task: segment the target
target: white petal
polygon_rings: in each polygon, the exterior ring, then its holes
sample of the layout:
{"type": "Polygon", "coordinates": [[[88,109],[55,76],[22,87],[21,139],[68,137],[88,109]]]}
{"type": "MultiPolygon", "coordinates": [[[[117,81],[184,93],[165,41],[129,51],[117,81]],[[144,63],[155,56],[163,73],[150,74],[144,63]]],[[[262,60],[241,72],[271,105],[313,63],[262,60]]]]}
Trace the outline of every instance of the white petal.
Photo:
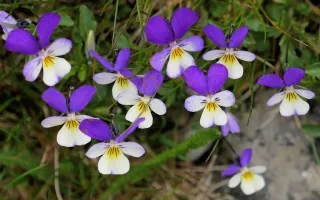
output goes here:
{"type": "Polygon", "coordinates": [[[264,178],[260,175],[255,174],[254,177],[253,183],[255,190],[255,192],[259,191],[264,188],[265,184],[265,182],[264,178]]]}
{"type": "Polygon", "coordinates": [[[129,155],[135,157],[141,157],[145,152],[144,148],[139,144],[135,142],[124,142],[122,143],[118,143],[119,147],[124,154],[129,155]]]}
{"type": "Polygon", "coordinates": [[[145,109],[141,109],[141,101],[130,108],[126,115],[125,119],[133,123],[139,116],[139,118],[144,117],[145,119],[144,121],[140,123],[138,127],[141,129],[147,128],[151,127],[153,122],[153,118],[149,106],[145,107],[145,109]],[[142,114],[140,113],[143,112],[142,114]]]}
{"type": "Polygon", "coordinates": [[[195,65],[194,59],[188,52],[184,51],[182,57],[180,61],[180,65],[182,66],[184,70],[191,66],[195,65]]]}
{"type": "Polygon", "coordinates": [[[159,115],[164,115],[166,112],[167,111],[166,106],[160,99],[153,98],[150,102],[149,104],[152,111],[159,115]]]}
{"type": "Polygon", "coordinates": [[[113,73],[103,72],[99,73],[93,75],[93,80],[97,83],[103,85],[109,84],[115,81],[117,77],[117,74],[113,73]]]}
{"type": "Polygon", "coordinates": [[[204,108],[206,104],[207,100],[207,97],[203,96],[200,96],[194,95],[192,96],[187,98],[185,101],[184,105],[187,111],[188,110],[190,112],[196,112],[204,108]]]}
{"type": "Polygon", "coordinates": [[[260,174],[265,172],[267,168],[264,166],[255,166],[248,169],[254,173],[259,174],[260,174]]]}
{"type": "Polygon", "coordinates": [[[216,94],[211,98],[216,100],[215,101],[219,104],[218,105],[225,107],[229,107],[233,105],[234,105],[235,101],[235,98],[233,93],[227,90],[223,91],[222,91],[216,94]]]}
{"type": "Polygon", "coordinates": [[[115,158],[112,158],[105,154],[101,157],[98,163],[98,171],[102,174],[124,174],[128,172],[130,168],[130,164],[128,159],[124,156],[124,155],[120,150],[120,154],[115,158]]]}
{"type": "Polygon", "coordinates": [[[288,100],[287,99],[285,96],[281,104],[280,105],[280,114],[283,116],[291,116],[295,114],[294,104],[288,100]]]}
{"type": "Polygon", "coordinates": [[[254,193],[256,191],[255,188],[253,180],[247,181],[242,179],[241,184],[241,189],[245,195],[250,195],[254,193]]]}
{"type": "Polygon", "coordinates": [[[117,100],[117,98],[120,93],[127,92],[138,93],[138,90],[136,86],[128,79],[122,78],[122,83],[118,77],[114,84],[112,90],[112,94],[114,99],[117,100]]]}
{"type": "Polygon", "coordinates": [[[242,77],[243,73],[243,68],[241,64],[238,61],[235,56],[231,57],[233,56],[225,57],[228,55],[224,55],[217,63],[218,63],[222,64],[226,66],[228,70],[228,77],[232,79],[237,79],[242,77]]]}
{"type": "Polygon", "coordinates": [[[65,60],[65,59],[57,57],[51,57],[51,61],[53,62],[49,62],[43,61],[43,79],[45,84],[49,86],[53,86],[61,80],[59,79],[61,79],[70,72],[71,68],[71,67],[70,63],[65,60]]]}
{"type": "Polygon", "coordinates": [[[215,124],[221,126],[226,124],[227,122],[227,117],[226,113],[217,105],[218,104],[212,105],[212,103],[208,103],[205,108],[201,116],[200,123],[202,127],[206,128],[210,127],[215,124]]]}
{"type": "Polygon", "coordinates": [[[209,60],[214,60],[221,57],[225,54],[225,51],[221,50],[212,50],[207,52],[203,55],[203,59],[206,60],[211,61],[209,60]]]}
{"type": "Polygon", "coordinates": [[[238,173],[236,174],[229,180],[228,185],[229,188],[233,188],[237,187],[240,183],[241,179],[241,175],[242,174],[238,173]]]}
{"type": "Polygon", "coordinates": [[[89,149],[86,154],[87,157],[92,158],[96,158],[102,155],[107,151],[105,150],[109,147],[109,143],[105,143],[104,142],[96,144],[89,148],[89,149]]]}
{"type": "Polygon", "coordinates": [[[132,92],[124,92],[120,93],[117,97],[117,100],[120,104],[125,105],[134,105],[139,102],[140,102],[141,97],[136,93],[132,92]]]}
{"type": "Polygon", "coordinates": [[[86,119],[100,119],[98,118],[93,117],[86,115],[76,115],[75,117],[77,121],[81,122],[86,119]]]}
{"type": "Polygon", "coordinates": [[[49,117],[45,119],[41,122],[41,124],[44,128],[48,128],[61,125],[65,123],[67,121],[67,117],[65,116],[51,116],[53,117],[49,117]]]}
{"type": "Polygon", "coordinates": [[[91,141],[91,137],[90,137],[82,132],[79,128],[74,134],[75,134],[75,145],[79,145],[78,146],[87,144],[88,143],[91,141]]]}
{"type": "Polygon", "coordinates": [[[175,78],[179,77],[182,73],[182,68],[180,66],[180,62],[181,58],[177,58],[175,59],[171,56],[170,55],[169,61],[167,65],[166,71],[168,76],[171,78],[175,78]]]}
{"type": "Polygon", "coordinates": [[[46,51],[49,55],[56,56],[61,56],[66,54],[70,51],[72,47],[72,41],[64,38],[60,38],[58,39],[57,39],[48,47],[46,51]]]}
{"type": "Polygon", "coordinates": [[[310,108],[309,104],[305,101],[299,97],[298,96],[298,100],[297,100],[294,105],[295,113],[298,115],[303,115],[307,114],[310,108]]]}
{"type": "Polygon", "coordinates": [[[67,121],[58,133],[57,137],[57,141],[60,146],[71,147],[75,146],[76,145],[82,145],[86,144],[91,141],[91,138],[80,131],[79,127],[79,123],[77,123],[77,125],[70,128],[70,126],[68,126],[68,121],[67,121]]]}
{"type": "Polygon", "coordinates": [[[285,92],[284,94],[284,92],[280,92],[275,94],[267,101],[267,105],[270,106],[272,106],[279,103],[283,100],[285,92]]]}
{"type": "Polygon", "coordinates": [[[171,78],[175,78],[180,76],[183,72],[183,70],[184,70],[193,65],[195,65],[193,57],[188,53],[181,48],[180,47],[176,47],[171,50],[169,61],[167,67],[167,75],[171,78]]]}
{"type": "Polygon", "coordinates": [[[25,67],[24,65],[23,74],[24,76],[27,81],[31,81],[31,82],[35,80],[39,76],[40,70],[41,72],[42,66],[41,57],[36,57],[26,63],[25,67]]]}
{"type": "Polygon", "coordinates": [[[200,120],[200,125],[205,128],[208,128],[214,125],[214,121],[213,117],[214,113],[213,115],[214,112],[207,111],[209,110],[205,108],[202,113],[200,120]]]}
{"type": "Polygon", "coordinates": [[[307,99],[311,99],[315,97],[315,93],[311,91],[302,89],[295,89],[294,91],[301,96],[307,99]]]}
{"type": "Polygon", "coordinates": [[[250,62],[254,60],[255,60],[256,57],[255,54],[252,53],[247,51],[236,51],[234,52],[236,57],[244,61],[246,61],[250,62]]]}

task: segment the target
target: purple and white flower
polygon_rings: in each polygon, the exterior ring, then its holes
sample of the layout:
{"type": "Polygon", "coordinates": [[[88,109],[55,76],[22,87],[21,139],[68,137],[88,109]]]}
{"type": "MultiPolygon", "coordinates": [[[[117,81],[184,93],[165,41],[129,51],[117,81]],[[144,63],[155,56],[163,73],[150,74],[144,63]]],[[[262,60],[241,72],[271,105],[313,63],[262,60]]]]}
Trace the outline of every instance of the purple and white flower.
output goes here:
{"type": "Polygon", "coordinates": [[[139,88],[139,92],[145,96],[139,96],[137,93],[127,92],[120,93],[117,98],[118,102],[123,105],[133,105],[127,113],[125,117],[127,121],[133,122],[142,116],[145,120],[139,124],[139,128],[142,129],[151,127],[153,122],[153,117],[151,113],[150,109],[154,112],[159,115],[163,115],[167,112],[166,105],[159,99],[153,97],[161,86],[163,81],[163,75],[159,72],[155,70],[151,70],[143,77],[142,82],[139,88]]]}
{"type": "Polygon", "coordinates": [[[248,167],[251,161],[252,155],[252,148],[248,148],[243,151],[243,152],[240,159],[240,163],[238,164],[234,164],[230,165],[227,169],[223,171],[222,176],[229,176],[233,175],[231,179],[229,180],[228,187],[233,188],[237,187],[240,184],[241,189],[245,195],[250,195],[263,189],[265,185],[265,181],[264,179],[260,174],[265,172],[266,171],[266,167],[264,166],[260,166],[248,167]]]}
{"type": "Polygon", "coordinates": [[[228,77],[232,79],[237,79],[242,77],[243,73],[243,66],[238,62],[237,58],[244,61],[250,62],[255,60],[256,56],[252,53],[247,51],[235,50],[237,48],[241,45],[243,41],[246,37],[248,33],[248,26],[243,26],[237,29],[231,36],[229,41],[227,41],[224,33],[219,27],[210,24],[204,27],[204,32],[214,44],[221,48],[220,50],[213,50],[209,51],[203,55],[203,60],[215,60],[220,58],[218,62],[216,62],[226,66],[228,70],[228,77]]]}
{"type": "Polygon", "coordinates": [[[145,30],[146,36],[148,41],[157,45],[170,46],[157,53],[152,56],[150,60],[150,63],[153,68],[158,71],[161,71],[165,63],[169,56],[170,56],[166,71],[167,71],[167,75],[171,78],[175,78],[181,76],[184,70],[190,66],[195,65],[194,59],[188,52],[195,52],[200,51],[204,48],[204,43],[202,38],[198,36],[191,36],[181,41],[179,41],[187,32],[199,19],[198,14],[194,11],[188,8],[179,8],[174,12],[170,23],[160,16],[155,16],[149,19],[146,25],[145,30]]]}
{"type": "Polygon", "coordinates": [[[231,113],[227,111],[226,113],[227,117],[227,122],[226,124],[221,126],[221,132],[223,136],[226,136],[230,133],[228,132],[235,133],[240,133],[240,127],[238,123],[238,121],[235,116],[231,113]]]}
{"type": "Polygon", "coordinates": [[[139,124],[145,119],[139,118],[123,133],[115,139],[108,125],[104,122],[100,120],[92,119],[87,119],[83,121],[80,125],[80,130],[92,138],[105,142],[98,143],[94,145],[87,151],[86,156],[90,158],[96,158],[101,156],[98,163],[98,171],[102,174],[110,174],[117,175],[124,174],[128,172],[130,168],[130,164],[128,159],[125,155],[136,157],[141,157],[145,152],[144,148],[139,144],[135,142],[123,142],[129,135],[135,131],[139,124]]]}
{"type": "Polygon", "coordinates": [[[13,17],[8,13],[0,10],[0,26],[1,26],[4,33],[2,36],[3,40],[6,40],[8,36],[9,33],[13,30],[17,28],[17,22],[15,18],[13,17]]]}
{"type": "Polygon", "coordinates": [[[49,45],[51,36],[54,31],[58,25],[60,21],[60,16],[55,13],[45,13],[40,19],[38,24],[36,30],[38,37],[38,42],[36,39],[31,33],[24,29],[18,28],[10,32],[7,39],[5,46],[10,51],[27,55],[36,56],[25,64],[23,71],[23,74],[26,80],[32,82],[39,76],[41,69],[43,69],[43,80],[45,84],[49,86],[53,86],[59,82],[71,69],[71,64],[64,59],[59,57],[66,54],[71,50],[72,46],[72,41],[65,38],[59,38],[54,41],[49,45]]]}
{"type": "Polygon", "coordinates": [[[130,57],[130,49],[126,48],[120,51],[114,65],[110,63],[110,62],[99,55],[96,51],[92,50],[91,49],[90,54],[100,62],[103,67],[109,71],[114,72],[116,73],[103,72],[99,73],[98,73],[93,76],[93,78],[96,83],[104,85],[109,84],[115,82],[112,89],[112,94],[114,99],[117,100],[117,96],[121,93],[124,92],[128,92],[137,93],[138,89],[136,88],[138,87],[140,83],[140,79],[133,74],[127,67],[130,57]]]}
{"type": "Polygon", "coordinates": [[[295,88],[301,81],[305,77],[305,73],[302,69],[293,67],[287,69],[284,74],[283,79],[275,74],[266,74],[259,78],[258,84],[273,88],[281,89],[284,88],[281,92],[277,93],[270,98],[267,103],[268,106],[272,106],[281,102],[280,107],[280,114],[286,117],[294,115],[306,115],[310,108],[310,105],[300,97],[303,97],[307,99],[311,99],[315,97],[315,94],[311,91],[304,89],[299,89],[295,88]]]}
{"type": "Polygon", "coordinates": [[[79,126],[81,122],[85,119],[94,119],[93,117],[86,115],[77,114],[84,109],[91,100],[95,93],[96,93],[96,89],[92,86],[88,85],[83,85],[77,89],[71,94],[69,103],[62,93],[54,88],[50,88],[45,91],[42,95],[42,99],[51,107],[57,111],[64,114],[61,116],[52,116],[45,119],[40,124],[45,128],[63,125],[63,126],[58,133],[57,138],[57,142],[60,146],[71,147],[78,145],[84,145],[91,141],[91,138],[80,131],[79,126]]]}
{"type": "Polygon", "coordinates": [[[226,125],[228,120],[227,115],[219,106],[228,107],[232,106],[235,102],[235,98],[232,92],[228,91],[229,90],[220,91],[227,79],[228,73],[226,67],[220,64],[214,64],[209,69],[207,77],[205,75],[198,67],[194,66],[189,67],[184,73],[184,77],[185,81],[190,88],[194,91],[200,95],[194,95],[186,99],[184,105],[186,109],[190,112],[196,112],[204,109],[200,119],[200,123],[202,127],[207,128],[212,126],[217,125],[221,126],[226,125]]]}

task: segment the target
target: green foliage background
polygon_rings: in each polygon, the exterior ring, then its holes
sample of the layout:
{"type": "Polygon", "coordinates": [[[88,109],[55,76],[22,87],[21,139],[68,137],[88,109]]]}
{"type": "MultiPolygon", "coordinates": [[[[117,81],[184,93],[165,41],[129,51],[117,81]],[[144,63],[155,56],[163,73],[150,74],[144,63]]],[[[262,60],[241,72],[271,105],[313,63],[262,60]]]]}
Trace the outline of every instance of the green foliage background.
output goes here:
{"type": "MultiPolygon", "coordinates": [[[[238,101],[233,108],[233,113],[249,112],[254,106],[254,98],[262,89],[255,84],[258,77],[265,73],[275,72],[281,74],[287,65],[305,68],[307,75],[301,85],[314,91],[319,94],[320,63],[319,58],[320,37],[319,26],[320,11],[316,1],[282,0],[211,0],[160,1],[146,0],[118,0],[92,1],[78,0],[62,1],[27,0],[23,1],[0,1],[0,10],[4,10],[22,18],[27,17],[35,21],[45,12],[51,11],[58,12],[63,19],[52,38],[67,37],[73,40],[73,49],[65,58],[72,63],[72,71],[56,87],[67,94],[70,86],[77,87],[85,83],[93,84],[92,75],[104,69],[95,60],[86,60],[84,46],[89,30],[94,30],[96,38],[96,50],[113,62],[118,49],[127,47],[131,49],[131,61],[129,66],[136,74],[142,74],[150,69],[149,58],[162,48],[146,42],[143,31],[146,22],[153,14],[160,14],[169,19],[176,8],[184,6],[194,9],[200,14],[200,20],[187,34],[203,35],[202,28],[209,23],[218,25],[228,32],[231,24],[237,26],[248,25],[250,30],[249,34],[242,47],[258,55],[253,63],[242,62],[245,69],[244,76],[236,81],[229,81],[225,87],[234,92],[238,101]]],[[[59,174],[60,189],[64,199],[105,199],[122,196],[134,196],[143,190],[146,199],[151,197],[154,189],[148,186],[156,178],[158,173],[164,173],[160,166],[168,165],[174,168],[174,159],[184,163],[185,153],[189,150],[203,145],[221,136],[215,128],[203,130],[199,126],[199,113],[194,115],[185,111],[183,103],[189,92],[181,78],[173,80],[167,78],[157,96],[166,102],[168,113],[164,116],[155,118],[152,128],[138,131],[129,139],[140,141],[147,150],[147,155],[139,159],[132,159],[132,167],[130,172],[123,176],[102,176],[97,172],[96,162],[85,157],[85,152],[94,142],[85,146],[70,148],[59,148],[60,167],[59,174]],[[193,136],[185,140],[180,140],[189,129],[196,132],[193,136]]],[[[47,88],[40,79],[33,83],[25,82],[21,72],[24,64],[28,59],[23,56],[7,52],[3,47],[5,42],[0,40],[0,87],[1,91],[0,102],[0,183],[1,199],[56,199],[54,184],[54,150],[56,146],[55,138],[58,128],[45,129],[40,126],[41,120],[48,116],[58,114],[41,102],[40,94],[47,88]]],[[[98,94],[83,113],[111,122],[111,113],[115,113],[115,120],[123,130],[130,125],[124,118],[127,108],[118,104],[112,99],[111,86],[97,86],[98,94]]],[[[203,52],[193,54],[199,67],[206,70],[212,64],[201,59],[205,51],[216,48],[205,36],[206,43],[203,52]]],[[[320,135],[318,125],[304,125],[305,131],[314,138],[320,135]]],[[[311,106],[319,99],[319,95],[311,102],[311,106]]],[[[34,30],[35,24],[29,28],[34,30]]]]}

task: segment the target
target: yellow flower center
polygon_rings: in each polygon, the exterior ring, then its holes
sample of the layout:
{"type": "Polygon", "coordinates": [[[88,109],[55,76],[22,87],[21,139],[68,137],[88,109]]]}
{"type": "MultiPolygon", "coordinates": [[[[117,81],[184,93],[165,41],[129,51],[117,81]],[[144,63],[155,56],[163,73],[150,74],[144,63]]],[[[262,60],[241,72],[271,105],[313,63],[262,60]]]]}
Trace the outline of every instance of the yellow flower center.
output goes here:
{"type": "Polygon", "coordinates": [[[129,83],[129,80],[126,78],[122,76],[118,76],[116,81],[119,85],[120,84],[121,87],[128,87],[129,83]]]}
{"type": "Polygon", "coordinates": [[[183,50],[179,47],[175,47],[177,48],[172,49],[171,54],[172,59],[175,60],[181,59],[181,58],[183,55],[183,50]]]}
{"type": "Polygon", "coordinates": [[[232,65],[235,61],[236,63],[236,58],[234,54],[233,53],[231,54],[225,54],[222,58],[222,62],[226,64],[228,66],[232,65]]]}
{"type": "Polygon", "coordinates": [[[213,112],[218,109],[219,106],[218,106],[216,102],[208,102],[206,105],[205,110],[206,108],[209,112],[213,112]]]}
{"type": "Polygon", "coordinates": [[[242,174],[242,178],[246,181],[252,181],[253,180],[254,174],[250,171],[249,170],[247,171],[242,174]]]}
{"type": "Polygon", "coordinates": [[[117,145],[113,145],[109,147],[106,153],[108,157],[112,159],[116,159],[120,156],[121,152],[118,146],[117,145]]]}
{"type": "Polygon", "coordinates": [[[290,102],[291,102],[291,103],[296,101],[298,99],[298,95],[297,94],[293,92],[288,92],[290,93],[287,93],[285,98],[290,102]]]}
{"type": "Polygon", "coordinates": [[[49,55],[47,56],[43,59],[43,65],[45,68],[49,68],[53,65],[55,64],[54,59],[54,57],[53,57],[49,55]]]}
{"type": "Polygon", "coordinates": [[[66,127],[71,131],[77,130],[79,127],[79,122],[77,120],[71,119],[66,122],[66,127]]]}
{"type": "Polygon", "coordinates": [[[140,101],[137,107],[138,107],[139,112],[142,113],[147,113],[149,110],[149,106],[146,102],[142,101],[140,101]]]}

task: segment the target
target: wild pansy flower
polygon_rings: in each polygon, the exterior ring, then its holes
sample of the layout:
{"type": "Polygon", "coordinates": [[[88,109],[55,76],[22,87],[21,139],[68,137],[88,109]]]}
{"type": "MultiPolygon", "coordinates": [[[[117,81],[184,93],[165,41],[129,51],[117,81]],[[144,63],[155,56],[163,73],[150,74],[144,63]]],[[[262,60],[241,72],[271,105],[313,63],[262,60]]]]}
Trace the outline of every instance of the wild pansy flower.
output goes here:
{"type": "Polygon", "coordinates": [[[240,131],[240,127],[236,118],[233,114],[227,111],[226,113],[227,117],[227,122],[226,124],[221,126],[221,132],[223,136],[226,136],[230,133],[228,132],[235,133],[239,133],[240,131]]]}
{"type": "Polygon", "coordinates": [[[254,54],[247,51],[236,51],[235,48],[238,48],[246,37],[248,32],[248,26],[243,26],[237,29],[231,36],[229,41],[227,41],[223,31],[218,27],[214,25],[206,25],[203,30],[204,32],[214,44],[221,48],[220,50],[213,50],[209,51],[203,55],[203,60],[214,60],[220,58],[218,62],[216,62],[226,66],[228,70],[228,77],[232,79],[237,79],[242,77],[243,73],[243,69],[242,65],[238,62],[237,58],[241,60],[250,62],[254,60],[256,56],[254,54]]]}
{"type": "Polygon", "coordinates": [[[49,45],[51,35],[54,31],[58,25],[60,21],[60,16],[55,13],[45,13],[40,19],[38,24],[36,30],[38,37],[38,42],[36,39],[31,33],[26,30],[19,28],[12,31],[9,34],[5,45],[8,50],[13,52],[20,53],[26,55],[31,55],[36,57],[26,63],[23,70],[23,74],[26,80],[32,82],[38,77],[42,68],[43,68],[43,80],[45,84],[49,86],[53,86],[59,82],[61,78],[68,74],[71,69],[71,64],[64,59],[56,56],[61,56],[67,54],[71,50],[72,46],[72,42],[65,38],[61,38],[57,39],[49,45]]]}
{"type": "Polygon", "coordinates": [[[124,174],[128,172],[130,168],[130,164],[128,159],[125,155],[129,155],[135,157],[141,157],[145,152],[144,148],[139,144],[135,142],[123,142],[130,134],[134,132],[138,125],[145,119],[139,118],[124,132],[115,139],[108,125],[104,122],[100,120],[91,119],[87,119],[83,121],[80,125],[80,130],[85,133],[92,138],[105,142],[98,143],[94,145],[87,151],[86,156],[90,158],[96,158],[102,156],[99,160],[98,165],[98,171],[102,174],[113,174],[115,175],[124,174]]]}
{"type": "Polygon", "coordinates": [[[235,102],[235,98],[232,92],[225,90],[220,92],[221,89],[226,81],[228,76],[228,72],[225,66],[218,64],[214,64],[209,69],[207,77],[205,75],[198,67],[194,66],[189,67],[184,73],[184,77],[185,81],[190,88],[194,91],[200,95],[194,95],[186,99],[184,105],[186,109],[190,112],[195,112],[199,111],[204,108],[203,112],[201,116],[200,123],[202,127],[207,128],[216,125],[222,126],[227,124],[227,114],[219,106],[228,107],[232,106],[235,102]]]}
{"type": "Polygon", "coordinates": [[[114,66],[107,60],[100,56],[96,51],[92,50],[91,49],[90,54],[98,60],[104,68],[112,72],[117,72],[115,73],[103,72],[95,74],[93,77],[94,81],[99,84],[106,85],[104,84],[109,84],[115,82],[112,89],[112,94],[114,99],[117,100],[117,97],[120,93],[125,92],[130,92],[137,93],[137,87],[139,84],[139,78],[134,75],[127,67],[130,57],[130,49],[126,48],[120,51],[118,55],[115,63],[114,66]]]}
{"type": "Polygon", "coordinates": [[[155,70],[150,70],[142,79],[142,83],[139,88],[139,92],[145,96],[139,96],[137,93],[127,92],[120,93],[117,98],[118,102],[123,105],[133,105],[127,113],[125,117],[127,121],[134,122],[137,118],[144,117],[145,119],[143,122],[139,124],[139,128],[143,129],[144,128],[150,128],[153,122],[153,117],[151,113],[150,108],[154,112],[159,115],[164,115],[166,112],[166,105],[159,99],[153,98],[157,91],[161,87],[163,80],[163,75],[159,72],[155,70]]]}
{"type": "Polygon", "coordinates": [[[195,65],[194,58],[186,51],[193,52],[201,51],[204,47],[204,43],[202,38],[198,36],[191,36],[181,41],[179,41],[187,32],[199,19],[198,14],[194,11],[188,8],[178,8],[174,13],[169,24],[163,17],[159,16],[155,16],[149,19],[146,25],[145,30],[146,36],[148,41],[157,45],[165,46],[169,45],[169,47],[153,55],[150,60],[150,64],[155,70],[160,71],[162,70],[163,66],[168,58],[170,56],[166,71],[167,71],[167,75],[171,78],[175,78],[181,76],[184,70],[190,66],[195,65]]]}
{"type": "Polygon", "coordinates": [[[63,113],[63,116],[52,116],[45,119],[40,123],[44,128],[48,128],[64,124],[58,133],[57,138],[57,143],[62,146],[68,147],[72,147],[76,145],[82,145],[87,144],[92,139],[79,130],[79,126],[81,121],[85,119],[92,119],[93,117],[87,115],[83,115],[77,114],[84,109],[91,100],[97,90],[92,86],[88,85],[84,85],[73,91],[68,102],[64,95],[54,88],[50,88],[45,91],[42,95],[42,99],[51,107],[57,111],[63,113]]]}
{"type": "Polygon", "coordinates": [[[316,95],[311,91],[303,89],[296,89],[295,86],[299,84],[304,77],[305,73],[302,69],[293,67],[287,69],[284,74],[283,79],[278,76],[279,75],[273,74],[266,74],[259,78],[258,84],[266,86],[272,88],[276,88],[280,89],[285,88],[281,92],[277,93],[270,98],[267,103],[268,106],[272,106],[281,102],[280,107],[280,114],[283,116],[301,115],[305,115],[309,110],[309,104],[300,97],[301,96],[307,99],[312,99],[316,95]]]}
{"type": "Polygon", "coordinates": [[[266,167],[264,166],[260,166],[248,167],[251,161],[252,155],[252,148],[248,148],[243,151],[243,152],[240,158],[240,163],[238,164],[234,164],[230,165],[227,169],[223,171],[222,176],[229,176],[233,175],[231,179],[229,180],[228,187],[233,188],[237,187],[240,184],[241,189],[245,195],[250,195],[263,189],[265,185],[265,183],[264,179],[260,174],[265,172],[266,171],[266,167]]]}
{"type": "Polygon", "coordinates": [[[17,22],[14,17],[12,17],[9,13],[0,10],[0,26],[1,26],[4,33],[2,36],[3,40],[7,40],[6,39],[9,33],[13,30],[17,28],[17,22]]]}

